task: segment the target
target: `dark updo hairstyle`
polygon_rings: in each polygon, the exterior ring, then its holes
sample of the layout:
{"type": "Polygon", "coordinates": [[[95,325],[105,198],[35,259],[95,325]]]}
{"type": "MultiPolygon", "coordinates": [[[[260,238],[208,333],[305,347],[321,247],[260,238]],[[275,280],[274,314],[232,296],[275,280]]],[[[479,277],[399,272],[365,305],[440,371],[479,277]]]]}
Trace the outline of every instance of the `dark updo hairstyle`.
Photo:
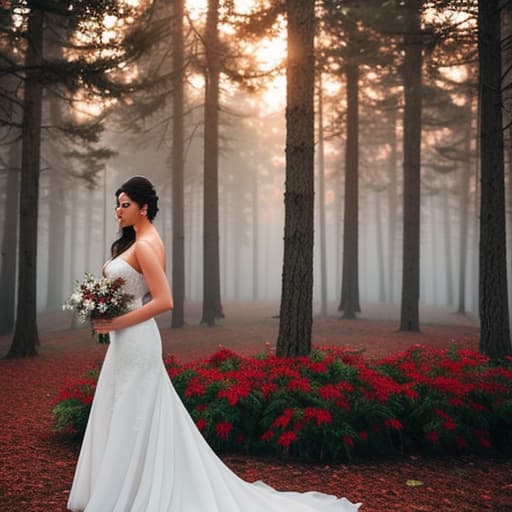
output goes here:
{"type": "MultiPolygon", "coordinates": [[[[153,186],[149,180],[142,176],[134,176],[124,183],[115,193],[116,200],[120,194],[124,193],[141,208],[147,204],[147,217],[150,222],[154,219],[158,211],[158,197],[153,186]]],[[[128,249],[135,241],[135,231],[133,226],[122,227],[122,232],[120,238],[113,242],[111,249],[111,257],[115,258],[128,249]]]]}

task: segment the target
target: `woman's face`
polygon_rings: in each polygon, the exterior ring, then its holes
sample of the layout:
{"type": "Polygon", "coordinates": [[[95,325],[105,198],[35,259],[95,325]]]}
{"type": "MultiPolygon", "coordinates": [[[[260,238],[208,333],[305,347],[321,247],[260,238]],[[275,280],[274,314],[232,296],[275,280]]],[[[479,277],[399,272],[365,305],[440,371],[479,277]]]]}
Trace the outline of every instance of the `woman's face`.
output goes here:
{"type": "Polygon", "coordinates": [[[128,195],[123,192],[121,192],[117,198],[116,208],[115,209],[116,215],[120,228],[132,226],[140,221],[142,217],[141,213],[141,209],[137,203],[131,199],[128,195]]]}

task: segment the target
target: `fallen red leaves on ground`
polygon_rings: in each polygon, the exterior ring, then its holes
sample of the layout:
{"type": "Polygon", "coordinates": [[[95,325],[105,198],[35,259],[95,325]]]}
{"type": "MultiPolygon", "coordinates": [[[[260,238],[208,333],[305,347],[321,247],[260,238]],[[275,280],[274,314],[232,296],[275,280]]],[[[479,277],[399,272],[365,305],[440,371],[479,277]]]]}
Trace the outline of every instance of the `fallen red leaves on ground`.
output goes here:
{"type": "MultiPolygon", "coordinates": [[[[53,512],[64,511],[78,453],[79,447],[53,432],[52,409],[58,390],[103,359],[106,347],[95,344],[90,338],[87,330],[54,332],[44,343],[37,358],[0,361],[0,512],[53,512]]],[[[315,490],[343,496],[364,503],[361,512],[414,511],[429,512],[512,511],[512,461],[504,458],[456,457],[406,457],[398,459],[356,462],[350,465],[310,465],[297,462],[234,455],[224,457],[225,462],[244,479],[251,481],[261,479],[278,489],[315,490]]],[[[239,330],[215,329],[202,330],[202,343],[197,340],[198,329],[164,331],[166,353],[171,350],[180,358],[202,357],[213,352],[222,344],[240,352],[255,352],[264,348],[265,333],[259,336],[255,326],[250,343],[239,330]]],[[[357,346],[347,335],[348,343],[358,349],[368,346],[370,354],[375,340],[379,340],[378,355],[402,350],[406,342],[402,332],[399,337],[391,327],[384,333],[381,324],[359,322],[358,326],[366,334],[357,338],[357,346]]],[[[442,345],[443,329],[437,328],[435,337],[430,333],[423,334],[436,346],[442,345]]],[[[474,348],[476,339],[474,329],[463,341],[474,348]]],[[[445,344],[457,334],[451,327],[444,334],[445,344]]],[[[428,339],[419,340],[417,335],[411,343],[428,343],[428,339]]]]}

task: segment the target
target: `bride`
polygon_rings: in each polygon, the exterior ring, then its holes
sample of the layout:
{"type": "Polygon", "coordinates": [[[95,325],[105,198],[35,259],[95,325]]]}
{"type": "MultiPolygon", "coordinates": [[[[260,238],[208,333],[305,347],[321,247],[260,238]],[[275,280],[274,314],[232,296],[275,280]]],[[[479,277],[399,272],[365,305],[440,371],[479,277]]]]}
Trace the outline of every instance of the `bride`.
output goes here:
{"type": "Polygon", "coordinates": [[[344,498],[318,493],[279,492],[261,482],[249,483],[236,476],[217,456],[205,441],[174,389],[163,364],[160,333],[153,317],[173,307],[172,297],[165,271],[165,248],[152,222],[158,210],[158,198],[151,183],[145,177],[135,176],[123,184],[116,192],[116,215],[123,235],[111,245],[112,258],[104,265],[104,274],[110,277],[122,277],[125,281],[125,290],[135,297],[128,312],[111,320],[94,320],[94,329],[99,333],[110,333],[111,340],[100,374],[68,501],[68,509],[74,511],[99,512],[349,512],[358,510],[360,504],[353,504],[344,498]],[[142,303],[149,291],[152,300],[142,303]]]}

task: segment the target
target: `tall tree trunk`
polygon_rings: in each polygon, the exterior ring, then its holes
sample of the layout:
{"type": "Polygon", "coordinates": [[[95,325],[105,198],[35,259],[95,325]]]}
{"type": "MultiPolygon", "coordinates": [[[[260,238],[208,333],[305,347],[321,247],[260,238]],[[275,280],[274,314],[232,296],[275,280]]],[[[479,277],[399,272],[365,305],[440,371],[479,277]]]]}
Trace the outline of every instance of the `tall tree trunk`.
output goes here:
{"type": "MultiPolygon", "coordinates": [[[[88,222],[87,215],[85,218],[84,235],[85,235],[84,246],[84,266],[87,271],[91,271],[91,243],[93,238],[93,234],[94,222],[88,222]]],[[[84,193],[86,194],[83,198],[93,197],[93,191],[91,190],[89,185],[85,185],[84,193]]],[[[93,200],[88,204],[93,204],[93,200]]]]}
{"type": "Polygon", "coordinates": [[[319,73],[318,98],[318,189],[319,232],[320,246],[320,289],[321,317],[327,317],[327,279],[326,246],[325,195],[325,177],[324,138],[323,115],[323,87],[321,71],[319,73]]]}
{"type": "Polygon", "coordinates": [[[470,178],[471,172],[470,168],[471,128],[470,118],[471,112],[470,107],[468,110],[469,118],[467,122],[465,133],[465,154],[468,160],[463,163],[461,170],[459,193],[460,234],[459,241],[459,273],[458,306],[457,313],[466,314],[466,282],[468,242],[469,234],[469,226],[470,178]]]}
{"type": "MultiPolygon", "coordinates": [[[[72,187],[71,194],[71,203],[69,208],[70,214],[70,251],[69,260],[70,264],[69,271],[69,281],[72,283],[79,278],[78,271],[78,249],[80,228],[79,223],[79,214],[80,206],[78,202],[80,198],[79,184],[76,182],[72,182],[71,187],[72,187]]],[[[77,328],[80,324],[77,315],[73,312],[70,328],[73,329],[77,328]]]]}
{"type": "MultiPolygon", "coordinates": [[[[49,206],[48,235],[48,272],[46,306],[49,310],[60,309],[63,301],[63,285],[64,273],[63,274],[64,256],[65,216],[63,211],[64,205],[64,193],[61,182],[55,169],[49,169],[49,195],[48,200],[49,206]]],[[[51,123],[55,126],[61,125],[61,115],[57,97],[53,96],[49,97],[50,109],[49,107],[51,123]]],[[[58,158],[60,155],[52,155],[50,165],[54,162],[54,158],[58,158]]]]}
{"type": "MultiPolygon", "coordinates": [[[[512,77],[510,73],[505,71],[502,83],[502,99],[504,107],[503,111],[504,115],[504,122],[508,129],[504,132],[505,158],[505,180],[508,184],[505,196],[507,217],[507,238],[506,242],[508,250],[509,272],[512,271],[512,197],[512,116],[511,112],[512,102],[512,77]]],[[[503,8],[501,17],[502,29],[502,69],[507,70],[511,68],[512,64],[512,46],[509,41],[512,36],[512,4],[506,3],[503,8]]],[[[508,292],[509,302],[512,295],[512,283],[509,279],[508,286],[508,292]]],[[[509,317],[512,312],[509,310],[509,317]]]]}
{"type": "Polygon", "coordinates": [[[205,38],[206,65],[205,82],[205,107],[204,168],[203,245],[203,307],[201,323],[206,323],[211,326],[215,324],[215,319],[224,317],[221,300],[220,285],[219,238],[218,185],[218,121],[219,99],[220,51],[218,36],[219,0],[209,0],[207,14],[205,38]]]}
{"type": "Polygon", "coordinates": [[[382,222],[383,216],[382,211],[381,190],[375,190],[375,218],[377,254],[378,272],[378,279],[379,285],[378,292],[379,302],[384,303],[386,299],[385,272],[384,265],[385,260],[382,222]]]}
{"type": "Polygon", "coordinates": [[[359,89],[359,71],[358,64],[353,60],[347,63],[345,72],[347,85],[347,133],[345,163],[345,192],[342,281],[341,298],[338,310],[344,312],[343,318],[351,319],[356,317],[356,313],[361,311],[359,301],[358,247],[359,242],[358,227],[359,202],[358,181],[358,164],[359,150],[358,145],[359,123],[358,95],[359,89]]]}
{"type": "Polygon", "coordinates": [[[65,216],[63,211],[64,205],[64,192],[62,188],[62,184],[56,175],[54,170],[50,170],[49,198],[48,245],[48,260],[47,309],[52,310],[60,309],[63,301],[63,280],[64,252],[65,216]]]}
{"type": "Polygon", "coordinates": [[[400,331],[419,331],[419,303],[420,269],[420,181],[422,114],[422,55],[421,12],[423,0],[409,0],[405,5],[407,21],[405,28],[404,42],[405,52],[403,70],[404,96],[405,96],[403,129],[404,161],[404,202],[403,225],[403,259],[400,331]]]}
{"type": "Polygon", "coordinates": [[[450,192],[447,183],[443,190],[442,199],[443,203],[444,235],[445,264],[446,266],[446,302],[449,307],[453,307],[454,303],[453,276],[452,249],[452,236],[451,225],[450,202],[450,192]]]}
{"type": "Polygon", "coordinates": [[[171,324],[174,329],[184,326],[185,274],[185,241],[184,218],[184,71],[184,35],[183,30],[184,8],[184,0],[174,0],[173,61],[173,68],[178,75],[174,85],[173,98],[173,125],[172,156],[172,236],[173,240],[172,247],[172,284],[174,305],[171,324]]]}
{"type": "Polygon", "coordinates": [[[430,247],[431,245],[432,265],[432,304],[437,305],[438,301],[437,278],[438,276],[436,271],[438,267],[437,266],[437,202],[435,193],[431,193],[429,197],[429,204],[431,213],[430,218],[431,230],[431,240],[430,247]]]}
{"type": "Polygon", "coordinates": [[[481,130],[481,197],[480,220],[480,258],[479,262],[480,280],[479,308],[481,327],[480,350],[491,357],[500,358],[512,353],[510,335],[507,284],[506,245],[503,146],[501,80],[501,36],[499,0],[479,0],[478,27],[479,70],[481,130]]]}
{"type": "Polygon", "coordinates": [[[276,354],[282,357],[310,354],[311,346],[313,274],[314,208],[314,21],[314,0],[286,0],[288,54],[286,71],[287,75],[286,142],[286,173],[284,250],[279,330],[276,354]]]}
{"type": "Polygon", "coordinates": [[[258,174],[256,168],[253,175],[253,181],[251,189],[252,211],[252,266],[253,264],[252,273],[252,284],[253,300],[257,300],[260,298],[259,281],[259,209],[258,186],[258,174]]]}
{"type": "Polygon", "coordinates": [[[388,223],[388,253],[389,257],[388,264],[388,275],[389,283],[388,290],[389,302],[394,303],[395,299],[395,280],[396,258],[398,215],[398,191],[397,162],[397,124],[398,106],[395,102],[390,113],[390,131],[391,135],[390,140],[389,172],[388,173],[389,178],[388,195],[388,214],[389,218],[388,223]]]}
{"type": "Polygon", "coordinates": [[[39,194],[42,100],[43,87],[39,74],[39,67],[42,61],[43,43],[43,13],[28,2],[29,10],[27,32],[28,43],[25,60],[26,70],[22,128],[22,155],[20,188],[23,192],[20,196],[20,217],[18,271],[18,301],[15,328],[11,346],[6,357],[23,357],[36,355],[39,342],[36,317],[37,251],[38,208],[39,194]]]}
{"type": "Polygon", "coordinates": [[[9,156],[7,174],[6,197],[2,244],[2,255],[0,281],[0,335],[11,331],[14,325],[16,300],[16,260],[17,250],[18,228],[19,186],[20,180],[19,157],[19,151],[20,147],[18,143],[14,142],[9,146],[9,156]]]}
{"type": "Polygon", "coordinates": [[[231,188],[230,194],[233,214],[231,215],[232,237],[231,243],[232,251],[232,261],[233,297],[237,302],[240,298],[241,292],[241,249],[244,217],[243,216],[243,192],[241,189],[237,189],[236,182],[234,182],[231,188]]]}
{"type": "MultiPolygon", "coordinates": [[[[335,251],[335,280],[336,284],[341,282],[341,278],[342,274],[341,270],[342,254],[342,203],[344,203],[343,191],[344,189],[342,180],[341,172],[336,174],[335,181],[335,230],[336,236],[335,251]]],[[[341,302],[341,292],[339,298],[341,302]]],[[[335,299],[338,300],[337,293],[335,299]]],[[[337,288],[341,291],[341,288],[337,288]]]]}

